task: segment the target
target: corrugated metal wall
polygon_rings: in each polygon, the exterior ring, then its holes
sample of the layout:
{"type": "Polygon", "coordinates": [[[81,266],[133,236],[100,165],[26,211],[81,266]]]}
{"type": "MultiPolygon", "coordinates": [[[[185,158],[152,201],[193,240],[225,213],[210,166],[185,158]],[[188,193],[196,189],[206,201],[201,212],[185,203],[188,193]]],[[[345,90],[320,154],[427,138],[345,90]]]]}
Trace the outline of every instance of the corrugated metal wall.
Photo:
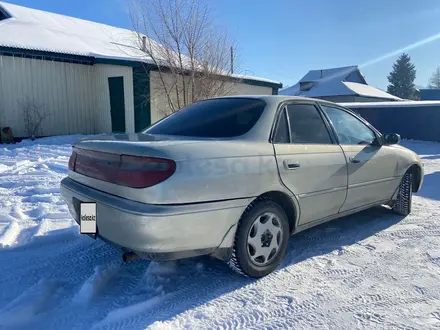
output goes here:
{"type": "Polygon", "coordinates": [[[388,108],[384,107],[376,108],[360,108],[352,107],[352,109],[358,113],[380,131],[383,133],[396,133],[400,134],[402,138],[427,141],[435,141],[440,142],[440,106],[425,106],[421,105],[416,107],[392,107],[388,108]]]}
{"type": "Polygon", "coordinates": [[[23,107],[25,103],[40,107],[42,112],[50,114],[42,123],[41,130],[37,135],[56,135],[78,133],[91,133],[95,132],[93,112],[95,101],[93,94],[93,74],[94,68],[91,66],[57,62],[36,60],[18,57],[0,56],[0,126],[11,126],[15,136],[26,136],[23,114],[23,107]]]}
{"type": "Polygon", "coordinates": [[[420,89],[420,100],[440,100],[440,88],[433,88],[431,89],[420,89]]]}
{"type": "Polygon", "coordinates": [[[133,85],[132,68],[123,66],[99,65],[94,66],[7,56],[0,56],[0,127],[11,126],[15,137],[27,137],[23,116],[23,104],[27,102],[50,114],[43,122],[37,135],[46,135],[86,134],[111,132],[111,121],[108,77],[117,76],[124,76],[124,81],[126,124],[126,132],[134,132],[133,85]]]}
{"type": "Polygon", "coordinates": [[[377,98],[367,97],[359,96],[355,96],[353,102],[387,102],[394,101],[389,99],[383,98],[377,98]]]}

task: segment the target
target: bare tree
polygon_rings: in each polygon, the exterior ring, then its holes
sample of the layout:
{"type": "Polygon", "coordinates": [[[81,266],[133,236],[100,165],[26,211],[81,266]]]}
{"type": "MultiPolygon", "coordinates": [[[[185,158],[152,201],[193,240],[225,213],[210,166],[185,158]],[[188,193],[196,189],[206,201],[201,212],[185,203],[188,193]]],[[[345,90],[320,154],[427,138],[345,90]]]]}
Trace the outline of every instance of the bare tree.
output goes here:
{"type": "Polygon", "coordinates": [[[440,88],[440,67],[437,67],[436,71],[433,73],[430,79],[429,84],[429,88],[440,88]]]}
{"type": "Polygon", "coordinates": [[[41,127],[42,123],[50,114],[43,109],[43,105],[38,105],[33,102],[29,97],[25,97],[22,101],[17,101],[20,105],[23,117],[25,129],[26,134],[33,139],[38,135],[44,135],[41,127]]]}
{"type": "Polygon", "coordinates": [[[201,99],[230,94],[238,79],[232,76],[232,52],[234,45],[225,32],[212,25],[212,20],[210,16],[210,8],[201,0],[135,0],[130,10],[131,19],[138,38],[139,47],[151,63],[156,67],[160,82],[160,93],[165,94],[166,102],[166,112],[174,112],[187,105],[201,99]]]}

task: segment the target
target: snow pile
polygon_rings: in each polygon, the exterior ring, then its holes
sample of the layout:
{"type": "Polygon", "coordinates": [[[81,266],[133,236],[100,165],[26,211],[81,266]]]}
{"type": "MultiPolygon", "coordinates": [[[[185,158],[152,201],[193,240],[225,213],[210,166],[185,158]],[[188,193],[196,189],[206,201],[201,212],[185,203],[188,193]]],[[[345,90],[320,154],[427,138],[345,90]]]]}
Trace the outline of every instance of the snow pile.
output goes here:
{"type": "Polygon", "coordinates": [[[408,141],[402,143],[419,153],[425,164],[426,175],[423,189],[414,198],[413,213],[404,219],[386,209],[379,208],[325,224],[291,237],[287,254],[279,270],[263,279],[253,280],[235,276],[224,263],[206,257],[162,263],[139,260],[122,265],[120,253],[108,245],[78,234],[78,227],[71,219],[59,192],[59,182],[66,174],[72,144],[79,136],[26,141],[15,145],[0,145],[0,293],[0,329],[66,329],[71,328],[104,329],[175,329],[252,328],[309,329],[404,328],[431,329],[440,327],[440,201],[440,144],[408,141]]]}
{"type": "Polygon", "coordinates": [[[117,276],[119,268],[119,265],[114,264],[107,267],[99,266],[95,267],[94,273],[84,282],[77,294],[73,297],[72,302],[78,304],[86,304],[90,302],[94,297],[99,295],[102,289],[105,288],[109,281],[115,276],[117,276]]]}

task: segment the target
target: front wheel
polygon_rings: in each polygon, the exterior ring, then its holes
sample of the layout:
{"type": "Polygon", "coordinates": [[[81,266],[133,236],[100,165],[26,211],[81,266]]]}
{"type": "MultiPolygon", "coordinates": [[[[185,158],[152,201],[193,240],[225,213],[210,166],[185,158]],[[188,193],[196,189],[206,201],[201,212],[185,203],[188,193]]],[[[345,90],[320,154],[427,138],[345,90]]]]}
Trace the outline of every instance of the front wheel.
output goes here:
{"type": "Polygon", "coordinates": [[[396,201],[394,203],[392,208],[394,212],[400,215],[406,216],[411,213],[412,199],[412,173],[409,171],[407,171],[402,179],[399,189],[396,201]]]}
{"type": "Polygon", "coordinates": [[[249,205],[240,219],[237,230],[231,258],[228,262],[228,265],[239,274],[255,278],[263,277],[275,270],[284,256],[286,251],[289,237],[289,225],[286,214],[280,205],[269,199],[262,199],[256,201],[249,205]]]}

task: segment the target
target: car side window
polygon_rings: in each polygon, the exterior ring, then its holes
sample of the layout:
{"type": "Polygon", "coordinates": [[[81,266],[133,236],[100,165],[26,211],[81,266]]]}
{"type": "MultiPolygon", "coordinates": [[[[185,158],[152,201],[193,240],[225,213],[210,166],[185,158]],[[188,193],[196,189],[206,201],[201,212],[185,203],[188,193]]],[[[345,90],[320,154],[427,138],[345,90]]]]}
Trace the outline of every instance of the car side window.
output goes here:
{"type": "Polygon", "coordinates": [[[364,145],[371,144],[376,139],[376,135],[370,128],[357,118],[344,110],[324,105],[321,105],[324,111],[329,118],[335,130],[339,140],[340,144],[357,144],[364,145]]]}
{"type": "Polygon", "coordinates": [[[333,144],[328,130],[317,108],[311,104],[296,104],[292,103],[287,106],[287,113],[290,126],[291,142],[295,144],[333,144]]]}
{"type": "Polygon", "coordinates": [[[277,144],[284,143],[290,143],[289,136],[289,130],[286,115],[285,109],[282,109],[282,110],[279,116],[273,141],[273,143],[279,143],[277,144]]]}

